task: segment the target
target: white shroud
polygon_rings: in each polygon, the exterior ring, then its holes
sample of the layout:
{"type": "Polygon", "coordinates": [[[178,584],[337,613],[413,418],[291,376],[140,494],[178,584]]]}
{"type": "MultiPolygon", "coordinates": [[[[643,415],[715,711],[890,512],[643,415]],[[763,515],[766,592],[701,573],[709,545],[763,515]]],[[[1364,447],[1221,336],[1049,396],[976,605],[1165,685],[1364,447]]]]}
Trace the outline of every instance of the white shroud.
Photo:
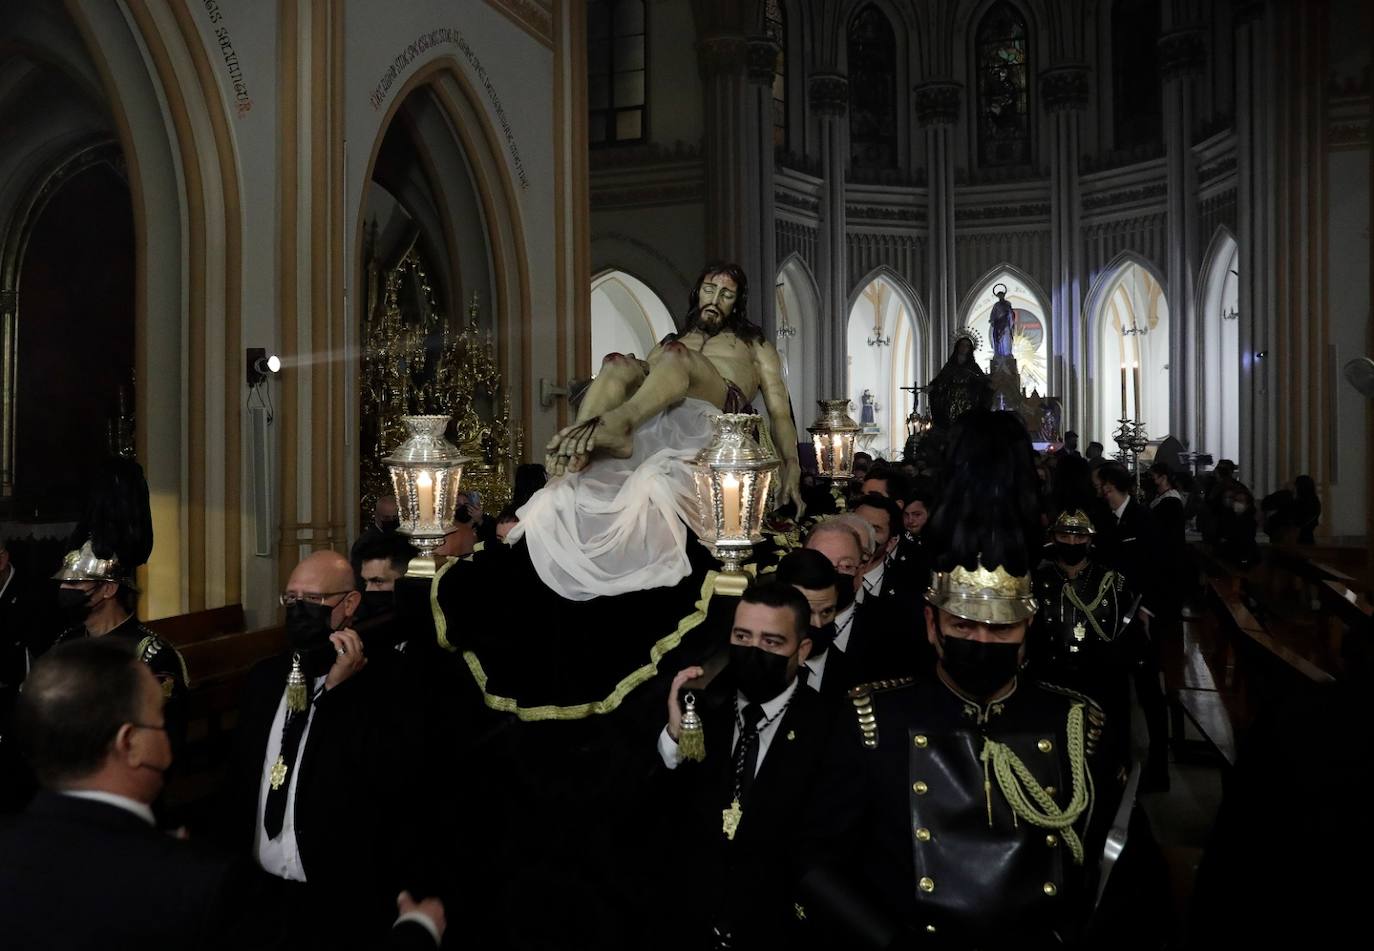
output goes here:
{"type": "Polygon", "coordinates": [[[696,496],[691,461],[713,436],[713,417],[722,412],[709,402],[688,398],[647,420],[634,432],[634,452],[628,460],[596,456],[584,470],[552,479],[516,512],[520,522],[505,539],[510,545],[525,537],[532,563],[543,582],[562,597],[577,601],[676,584],[691,572],[685,550],[688,526],[697,523],[696,496]]]}

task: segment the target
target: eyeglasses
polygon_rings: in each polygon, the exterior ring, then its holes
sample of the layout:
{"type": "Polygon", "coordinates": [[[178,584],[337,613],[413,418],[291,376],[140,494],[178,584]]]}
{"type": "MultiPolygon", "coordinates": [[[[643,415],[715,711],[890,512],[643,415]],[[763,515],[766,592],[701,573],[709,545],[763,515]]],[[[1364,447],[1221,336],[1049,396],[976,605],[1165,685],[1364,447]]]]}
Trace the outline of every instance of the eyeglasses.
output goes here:
{"type": "Polygon", "coordinates": [[[323,605],[328,598],[343,596],[351,593],[352,589],[343,591],[322,593],[305,593],[297,594],[289,592],[279,595],[279,604],[288,607],[299,602],[317,605],[323,605]]]}

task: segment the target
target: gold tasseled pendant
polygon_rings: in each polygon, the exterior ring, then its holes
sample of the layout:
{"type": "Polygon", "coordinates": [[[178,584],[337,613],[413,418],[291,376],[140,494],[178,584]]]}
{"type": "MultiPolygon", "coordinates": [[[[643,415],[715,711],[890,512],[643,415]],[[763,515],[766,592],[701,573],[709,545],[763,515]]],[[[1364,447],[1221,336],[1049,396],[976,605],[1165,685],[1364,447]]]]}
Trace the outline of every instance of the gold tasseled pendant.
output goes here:
{"type": "Polygon", "coordinates": [[[685,710],[682,718],[679,745],[679,752],[682,759],[701,762],[705,757],[704,734],[702,720],[696,711],[694,695],[690,691],[684,696],[685,710]]]}
{"type": "Polygon", "coordinates": [[[302,670],[300,653],[293,653],[292,667],[287,679],[287,710],[292,713],[303,713],[306,709],[306,681],[302,670]]]}

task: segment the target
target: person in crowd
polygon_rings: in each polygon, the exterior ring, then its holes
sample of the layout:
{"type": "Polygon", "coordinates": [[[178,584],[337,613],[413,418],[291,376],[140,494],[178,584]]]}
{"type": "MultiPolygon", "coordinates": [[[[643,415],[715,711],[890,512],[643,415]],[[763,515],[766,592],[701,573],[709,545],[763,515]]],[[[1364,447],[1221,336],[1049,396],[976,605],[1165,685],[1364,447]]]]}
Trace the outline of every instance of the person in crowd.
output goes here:
{"type": "Polygon", "coordinates": [[[860,486],[867,475],[874,462],[873,457],[867,452],[861,450],[854,453],[851,468],[853,478],[860,486]]]}
{"type": "Polygon", "coordinates": [[[399,507],[395,495],[385,494],[378,498],[374,507],[373,519],[363,531],[350,550],[350,560],[357,568],[361,569],[360,554],[362,550],[378,540],[392,536],[398,531],[400,523],[399,507]]]}
{"type": "Polygon", "coordinates": [[[1060,513],[1052,527],[1052,539],[1033,573],[1034,593],[1039,609],[1030,630],[1028,656],[1035,675],[1040,679],[1076,689],[1092,697],[1116,726],[1112,748],[1107,751],[1117,771],[1123,772],[1129,767],[1129,749],[1130,681],[1144,656],[1144,635],[1140,625],[1135,623],[1139,600],[1124,576],[1099,562],[1093,541],[1096,531],[1087,514],[1080,510],[1060,513]]]}
{"type": "Polygon", "coordinates": [[[1315,530],[1321,517],[1321,504],[1317,494],[1314,480],[1308,475],[1298,475],[1292,484],[1266,496],[1261,502],[1260,508],[1264,515],[1264,529],[1271,542],[1309,544],[1314,544],[1315,530]]]}
{"type": "Polygon", "coordinates": [[[59,608],[66,626],[54,643],[61,644],[88,638],[111,638],[125,642],[149,668],[159,682],[165,702],[169,736],[175,749],[182,749],[186,727],[186,698],[189,679],[183,658],[175,648],[141,623],[136,614],[138,592],[131,572],[125,569],[116,555],[106,558],[97,557],[89,541],[67,555],[62,566],[53,578],[61,583],[57,592],[59,608]]]}
{"type": "Polygon", "coordinates": [[[432,552],[435,556],[451,558],[467,558],[485,544],[479,539],[470,496],[468,492],[460,492],[457,496],[455,512],[455,524],[447,533],[442,543],[432,552]]]}
{"type": "Polygon", "coordinates": [[[497,516],[495,523],[495,536],[498,541],[504,542],[506,536],[519,522],[515,505],[507,505],[497,516]]]}
{"type": "Polygon", "coordinates": [[[396,535],[378,539],[360,550],[361,576],[363,580],[363,604],[367,603],[369,594],[394,594],[396,582],[405,575],[410,561],[419,551],[402,536],[396,535]]]}
{"type": "Polygon", "coordinates": [[[661,947],[755,949],[763,951],[787,946],[797,926],[789,888],[795,841],[803,822],[806,794],[816,783],[829,736],[830,717],[819,694],[801,685],[799,676],[810,654],[810,605],[794,586],[769,581],[747,589],[736,606],[729,642],[729,664],[708,688],[693,692],[691,706],[699,720],[705,758],[690,760],[684,734],[683,686],[704,673],[700,666],[680,671],[670,685],[666,725],[658,738],[658,752],[665,770],[674,846],[671,850],[673,879],[690,882],[688,901],[676,903],[661,947]]]}
{"type": "Polygon", "coordinates": [[[892,566],[898,574],[909,580],[908,586],[919,593],[924,592],[928,586],[931,561],[931,551],[926,537],[923,533],[935,503],[935,494],[930,483],[922,481],[912,484],[905,495],[902,513],[903,530],[892,559],[892,566]]]}
{"type": "Polygon", "coordinates": [[[855,527],[839,516],[819,521],[806,536],[803,549],[819,553],[829,561],[836,574],[837,594],[833,637],[818,661],[823,673],[822,690],[831,695],[846,691],[861,679],[857,666],[863,652],[856,649],[852,657],[849,653],[853,636],[856,607],[854,578],[864,561],[864,537],[871,533],[871,528],[863,522],[864,536],[855,527]]]}
{"type": "Polygon", "coordinates": [[[886,462],[881,462],[870,467],[860,486],[860,495],[877,494],[897,501],[899,505],[909,489],[909,483],[898,467],[886,462]]]}
{"type": "Polygon", "coordinates": [[[925,616],[927,637],[939,660],[929,675],[883,681],[854,689],[847,726],[837,728],[804,830],[797,912],[818,946],[888,948],[938,942],[940,947],[1048,946],[1071,940],[1087,919],[1095,842],[1089,831],[1104,716],[1093,700],[1069,689],[1042,684],[1023,673],[1027,629],[1036,609],[1029,572],[976,562],[972,569],[957,565],[935,574],[925,616]],[[997,855],[995,863],[968,858],[997,855]]]}
{"type": "Polygon", "coordinates": [[[385,690],[392,681],[370,669],[362,640],[350,626],[362,601],[350,564],[337,552],[312,553],[292,570],[282,597],[289,651],[260,663],[249,675],[241,696],[238,728],[220,815],[227,844],[256,860],[292,912],[288,924],[293,940],[308,946],[378,944],[392,898],[426,853],[412,834],[413,804],[421,799],[412,786],[421,757],[414,747],[416,732],[395,729],[401,700],[385,690]]]}
{"type": "Polygon", "coordinates": [[[1079,437],[1077,433],[1072,431],[1068,431],[1064,435],[1063,443],[1055,454],[1060,457],[1079,457],[1080,455],[1078,448],[1079,437]]]}
{"type": "Polygon", "coordinates": [[[547,483],[547,475],[544,465],[540,463],[522,463],[516,467],[513,483],[513,492],[510,506],[513,510],[517,510],[527,502],[532,495],[547,483]]]}
{"type": "Polygon", "coordinates": [[[924,642],[919,636],[922,596],[915,575],[895,565],[894,557],[903,529],[902,511],[896,500],[870,493],[855,500],[854,514],[868,522],[874,532],[875,546],[862,572],[855,594],[858,605],[854,622],[854,643],[864,651],[854,659],[860,660],[860,672],[868,679],[905,674],[932,659],[923,648],[924,642]]]}
{"type": "Polygon", "coordinates": [[[1232,561],[1243,568],[1248,568],[1258,560],[1259,554],[1256,538],[1259,525],[1254,497],[1246,486],[1236,480],[1232,480],[1219,496],[1220,507],[1215,510],[1217,541],[1222,556],[1232,561]]]}
{"type": "Polygon", "coordinates": [[[1096,441],[1092,441],[1087,445],[1085,457],[1089,464],[1094,469],[1108,461],[1104,454],[1104,447],[1102,443],[1096,441]]]}
{"type": "MultiPolygon", "coordinates": [[[[155,830],[152,809],[174,758],[165,721],[161,684],[124,641],[104,638],[79,640],[55,648],[36,662],[16,708],[16,724],[22,747],[43,787],[25,813],[0,829],[0,935],[7,950],[101,948],[230,949],[234,951],[285,946],[284,915],[260,872],[246,862],[155,830]]],[[[401,913],[389,934],[376,944],[396,951],[437,947],[445,926],[442,903],[432,897],[419,903],[406,893],[397,899],[401,913]]]]}
{"type": "Polygon", "coordinates": [[[1153,528],[1154,559],[1161,582],[1157,585],[1152,609],[1157,623],[1172,629],[1177,627],[1181,617],[1183,599],[1192,583],[1189,577],[1191,562],[1189,558],[1186,539],[1186,502],[1180,490],[1176,473],[1166,463],[1156,462],[1149,468],[1149,476],[1155,491],[1149,507],[1153,528]]]}
{"type": "Polygon", "coordinates": [[[852,606],[853,589],[821,552],[804,548],[791,551],[779,561],[774,580],[794,587],[806,598],[811,610],[808,635],[812,645],[803,670],[806,686],[828,698],[837,698],[843,695],[847,673],[842,669],[845,663],[841,650],[831,650],[837,634],[836,618],[839,612],[852,606]],[[839,658],[833,665],[832,658],[839,658]]]}

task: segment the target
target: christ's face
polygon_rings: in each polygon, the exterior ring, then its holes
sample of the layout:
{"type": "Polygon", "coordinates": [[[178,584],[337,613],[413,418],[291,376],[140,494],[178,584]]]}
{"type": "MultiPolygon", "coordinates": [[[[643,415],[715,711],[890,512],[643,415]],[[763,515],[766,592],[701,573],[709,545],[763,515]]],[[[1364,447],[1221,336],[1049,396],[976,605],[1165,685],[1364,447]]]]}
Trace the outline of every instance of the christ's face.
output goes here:
{"type": "Polygon", "coordinates": [[[706,275],[698,289],[699,322],[704,329],[711,332],[718,331],[732,312],[739,291],[734,280],[726,274],[706,275]]]}

